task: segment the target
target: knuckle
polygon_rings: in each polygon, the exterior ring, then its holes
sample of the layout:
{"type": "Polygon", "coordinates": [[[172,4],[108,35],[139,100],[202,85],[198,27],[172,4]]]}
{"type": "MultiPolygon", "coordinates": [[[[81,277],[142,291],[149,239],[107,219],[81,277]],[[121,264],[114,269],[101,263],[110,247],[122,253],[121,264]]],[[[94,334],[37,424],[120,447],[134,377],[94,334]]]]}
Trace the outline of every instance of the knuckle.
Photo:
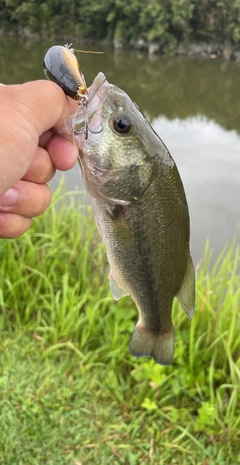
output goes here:
{"type": "Polygon", "coordinates": [[[34,215],[32,216],[37,216],[43,213],[48,207],[51,201],[52,194],[50,189],[48,185],[44,184],[44,185],[39,186],[41,191],[39,196],[39,200],[36,205],[36,211],[34,215]]]}

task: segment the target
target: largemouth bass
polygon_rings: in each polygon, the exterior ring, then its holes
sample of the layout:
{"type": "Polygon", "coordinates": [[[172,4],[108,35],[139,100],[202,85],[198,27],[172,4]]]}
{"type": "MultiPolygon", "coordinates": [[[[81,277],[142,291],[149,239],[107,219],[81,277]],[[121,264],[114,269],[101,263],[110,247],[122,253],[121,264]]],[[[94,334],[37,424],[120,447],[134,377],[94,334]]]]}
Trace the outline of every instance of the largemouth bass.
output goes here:
{"type": "Polygon", "coordinates": [[[195,297],[195,274],[189,250],[189,213],[183,185],[175,163],[166,147],[143,115],[125,92],[108,82],[103,74],[99,72],[89,91],[88,116],[88,135],[84,134],[84,115],[81,109],[68,122],[68,126],[75,131],[75,140],[79,150],[79,156],[83,180],[94,210],[98,228],[106,247],[110,270],[109,278],[112,295],[117,300],[129,294],[136,304],[139,312],[139,319],[132,336],[129,346],[131,353],[135,356],[151,356],[158,364],[167,365],[172,362],[174,351],[174,331],[171,319],[173,299],[177,297],[189,318],[193,316],[195,297]]]}

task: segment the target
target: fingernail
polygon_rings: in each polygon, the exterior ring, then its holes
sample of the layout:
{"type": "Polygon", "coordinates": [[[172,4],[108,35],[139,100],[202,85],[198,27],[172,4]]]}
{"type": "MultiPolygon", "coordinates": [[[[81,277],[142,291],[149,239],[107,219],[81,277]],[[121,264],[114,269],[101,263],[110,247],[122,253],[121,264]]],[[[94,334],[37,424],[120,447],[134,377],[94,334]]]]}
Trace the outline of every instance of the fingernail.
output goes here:
{"type": "Polygon", "coordinates": [[[3,207],[9,207],[14,206],[17,202],[19,198],[19,192],[13,188],[11,188],[5,192],[0,198],[0,208],[3,207]]]}

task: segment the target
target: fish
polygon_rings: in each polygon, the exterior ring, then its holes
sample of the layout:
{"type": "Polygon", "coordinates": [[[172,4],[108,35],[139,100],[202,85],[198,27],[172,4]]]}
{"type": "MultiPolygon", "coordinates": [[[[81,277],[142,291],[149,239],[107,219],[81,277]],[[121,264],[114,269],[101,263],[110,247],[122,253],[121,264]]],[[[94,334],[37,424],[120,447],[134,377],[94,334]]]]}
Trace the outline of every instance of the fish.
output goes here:
{"type": "Polygon", "coordinates": [[[166,146],[156,133],[138,107],[123,90],[108,82],[103,73],[98,73],[89,90],[88,110],[89,133],[86,139],[83,134],[84,116],[81,109],[66,122],[67,126],[74,134],[74,139],[79,151],[79,159],[83,181],[90,198],[99,232],[105,244],[110,270],[109,276],[111,293],[116,301],[129,294],[138,308],[139,317],[129,344],[130,351],[134,357],[148,356],[153,358],[156,363],[163,365],[171,365],[174,355],[174,331],[171,314],[174,296],[178,299],[189,319],[193,317],[195,302],[195,274],[189,246],[190,235],[189,214],[185,191],[176,165],[166,146]]]}

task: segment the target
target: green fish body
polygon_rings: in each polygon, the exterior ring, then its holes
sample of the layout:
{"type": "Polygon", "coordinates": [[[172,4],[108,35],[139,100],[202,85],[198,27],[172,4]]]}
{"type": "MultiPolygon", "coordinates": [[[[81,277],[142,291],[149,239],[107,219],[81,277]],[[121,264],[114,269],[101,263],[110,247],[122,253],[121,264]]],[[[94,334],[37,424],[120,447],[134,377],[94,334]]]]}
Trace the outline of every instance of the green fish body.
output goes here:
{"type": "MultiPolygon", "coordinates": [[[[158,364],[167,365],[172,362],[174,351],[174,333],[171,317],[173,298],[177,297],[189,318],[193,316],[195,297],[195,275],[189,249],[189,213],[183,185],[175,163],[166,147],[137,107],[121,89],[109,84],[103,74],[99,73],[90,89],[89,98],[89,131],[87,139],[81,134],[74,136],[78,147],[83,179],[94,210],[98,228],[106,247],[110,270],[109,278],[112,295],[117,300],[129,294],[137,305],[139,316],[129,347],[134,356],[151,356],[158,364]]],[[[81,112],[70,124],[78,133],[84,123],[81,112]]]]}

